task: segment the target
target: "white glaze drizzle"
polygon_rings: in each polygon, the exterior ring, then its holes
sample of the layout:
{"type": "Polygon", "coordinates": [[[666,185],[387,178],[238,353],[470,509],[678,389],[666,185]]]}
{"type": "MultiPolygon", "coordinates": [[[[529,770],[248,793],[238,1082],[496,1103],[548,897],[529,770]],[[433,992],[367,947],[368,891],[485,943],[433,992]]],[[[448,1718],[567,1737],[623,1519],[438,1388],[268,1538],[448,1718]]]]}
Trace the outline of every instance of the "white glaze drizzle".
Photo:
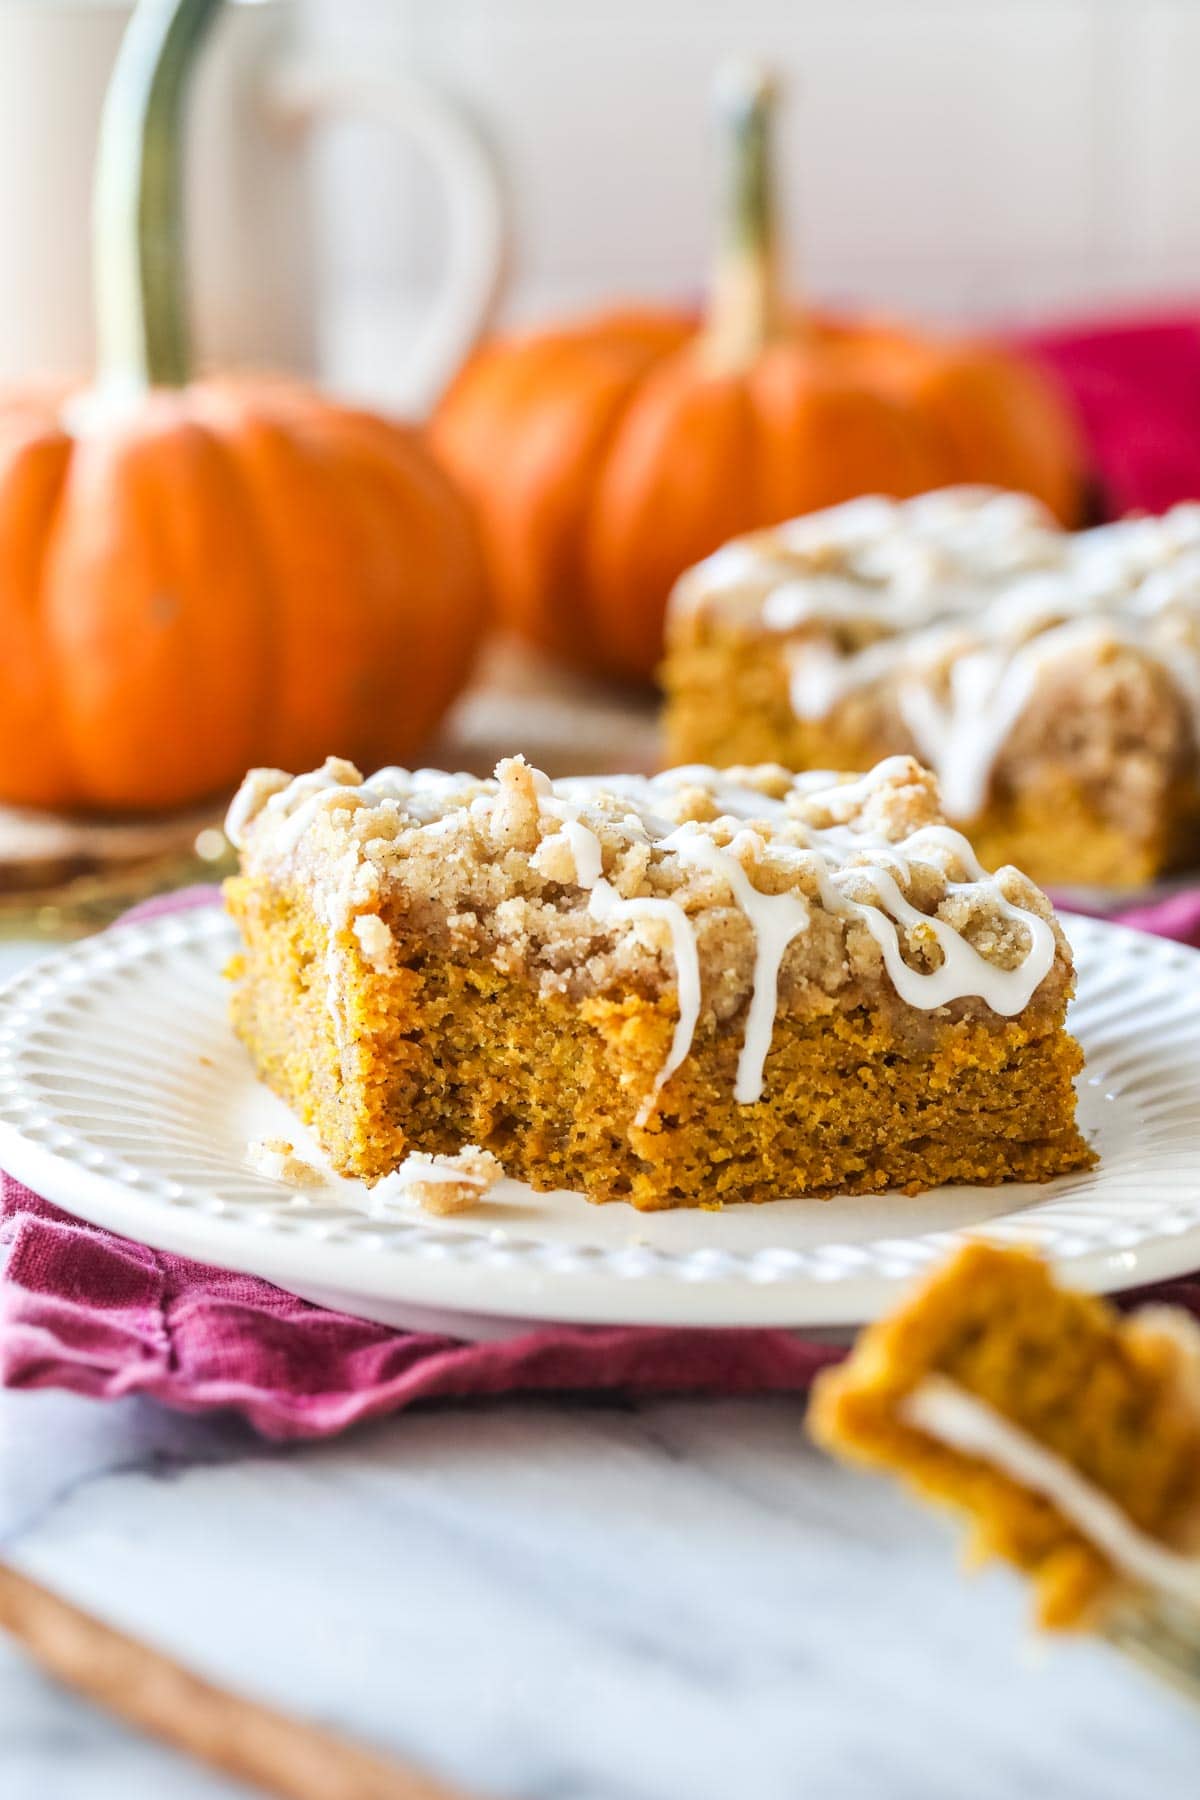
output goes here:
{"type": "MultiPolygon", "coordinates": [[[[272,815],[278,814],[287,820],[280,834],[280,843],[288,847],[298,842],[317,813],[335,801],[339,804],[357,804],[357,790],[347,787],[326,768],[298,778],[300,789],[296,794],[289,788],[272,796],[266,803],[265,811],[272,815]]],[[[241,846],[237,837],[232,836],[228,817],[225,831],[237,848],[241,846]]],[[[240,819],[235,826],[244,835],[246,821],[240,819]]],[[[236,796],[231,814],[238,804],[236,796]]]]}
{"type": "Polygon", "coordinates": [[[985,1402],[942,1375],[926,1375],[899,1408],[903,1420],[950,1449],[983,1460],[1021,1486],[1047,1499],[1114,1567],[1138,1585],[1168,1595],[1193,1608],[1200,1609],[1200,1559],[1179,1553],[1141,1531],[1112,1499],[1067,1462],[985,1402]]]}
{"type": "Polygon", "coordinates": [[[670,932],[675,965],[678,1015],[669,1051],[656,1074],[650,1093],[644,1098],[636,1117],[636,1124],[645,1125],[655,1098],[690,1050],[699,1016],[701,1001],[701,979],[696,935],[690,920],[679,902],[666,898],[643,897],[621,898],[607,880],[601,877],[591,888],[589,911],[598,922],[603,924],[646,919],[663,921],[670,932]]]}
{"type": "MultiPolygon", "coordinates": [[[[968,995],[979,997],[1004,1017],[1021,1012],[1054,964],[1056,941],[1052,927],[1037,915],[1008,901],[980,866],[966,838],[949,827],[924,827],[904,848],[918,842],[963,860],[971,880],[957,886],[986,886],[999,908],[1023,923],[1030,934],[1030,946],[1020,967],[1008,971],[987,960],[949,924],[921,912],[906,899],[886,862],[906,872],[903,850],[835,826],[810,832],[810,847],[771,846],[788,861],[801,856],[816,872],[822,903],[828,911],[860,919],[878,943],[894,987],[907,1004],[927,1011],[968,995]],[[911,967],[903,956],[897,924],[923,930],[936,940],[942,952],[941,966],[927,971],[911,967]],[[869,849],[876,862],[852,867],[875,887],[878,902],[860,902],[843,893],[833,879],[847,855],[869,849]]],[[[576,778],[553,793],[548,782],[539,787],[539,810],[560,821],[571,845],[579,885],[593,889],[589,909],[600,922],[642,915],[662,917],[671,931],[676,967],[679,1015],[672,1047],[638,1119],[643,1123],[650,1102],[685,1057],[693,1039],[702,1000],[695,930],[682,907],[672,900],[618,900],[603,877],[600,839],[579,817],[589,794],[618,791],[651,802],[656,788],[714,781],[711,769],[684,766],[651,779],[632,777],[576,778]],[[569,785],[573,799],[560,797],[569,785]]],[[[658,835],[657,848],[691,865],[704,867],[726,883],[754,931],[755,961],[734,1093],[740,1105],[760,1100],[776,1015],[779,972],[789,943],[810,923],[811,911],[803,897],[792,892],[770,894],[755,888],[738,853],[740,834],[723,848],[698,823],[687,823],[658,835]]],[[[761,816],[779,809],[758,791],[718,780],[715,797],[733,818],[761,816]]],[[[878,778],[894,773],[904,759],[894,757],[858,782],[839,784],[831,777],[824,782],[841,805],[860,804],[878,778]]],[[[765,851],[761,838],[750,848],[765,851]]]]}
{"type": "Polygon", "coordinates": [[[902,681],[897,692],[900,711],[924,761],[938,773],[943,806],[951,817],[971,819],[983,810],[996,757],[1025,710],[1035,686],[1035,660],[1023,651],[1010,658],[1005,651],[984,647],[957,658],[949,667],[949,695],[941,696],[933,684],[916,676],[902,681]]]}
{"type": "MultiPolygon", "coordinates": [[[[332,1022],[335,1042],[340,1057],[344,1058],[354,1043],[346,1000],[348,989],[346,975],[361,950],[351,932],[352,912],[350,896],[358,864],[352,850],[340,859],[336,875],[322,904],[318,898],[317,909],[326,927],[326,942],[323,958],[325,1003],[332,1022]]],[[[303,817],[307,808],[310,816],[314,803],[327,797],[324,792],[310,792],[296,809],[303,817]]],[[[289,818],[283,840],[290,845],[294,843],[294,820],[289,818]]]]}
{"type": "Polygon", "coordinates": [[[729,849],[720,848],[698,825],[683,825],[659,843],[661,849],[675,852],[683,863],[708,869],[726,882],[754,931],[755,951],[751,996],[747,1013],[733,1096],[741,1104],[750,1104],[762,1098],[765,1064],[773,1036],[780,966],[789,943],[810,924],[810,907],[803,897],[793,893],[767,894],[754,887],[735,852],[736,838],[729,849]]]}
{"type": "Polygon", "coordinates": [[[1160,518],[1128,520],[1075,535],[1061,530],[1028,498],[976,489],[950,489],[909,502],[857,501],[729,545],[683,578],[672,607],[685,612],[739,588],[757,598],[757,617],[767,631],[804,634],[784,647],[792,709],[800,720],[825,720],[853,694],[895,680],[896,703],[919,754],[937,772],[948,816],[970,821],[983,810],[997,760],[1053,663],[1113,642],[1141,652],[1167,672],[1188,710],[1200,746],[1200,505],[1180,505],[1160,518]],[[864,625],[882,634],[864,643],[838,629],[864,625]]]}
{"type": "Polygon", "coordinates": [[[789,653],[789,697],[794,714],[804,721],[824,720],[848,696],[888,677],[899,664],[898,639],[890,636],[873,641],[857,651],[841,652],[834,643],[816,639],[789,653]]]}
{"type": "Polygon", "coordinates": [[[925,622],[978,599],[979,581],[997,581],[1061,563],[1065,536],[1047,512],[1029,496],[981,487],[957,487],[898,502],[873,495],[792,520],[774,528],[731,541],[683,576],[672,598],[672,611],[686,611],[712,597],[747,587],[768,591],[762,601],[770,629],[787,629],[811,617],[811,582],[842,619],[861,616],[865,600],[872,617],[895,625],[925,622]]]}
{"type": "MultiPolygon", "coordinates": [[[[811,924],[812,903],[794,891],[768,893],[755,886],[745,864],[764,860],[793,871],[808,870],[825,911],[862,922],[879,946],[892,985],[907,1004],[927,1011],[966,997],[978,997],[1003,1017],[1021,1012],[1054,964],[1057,938],[1049,922],[1011,901],[979,864],[965,836],[947,825],[924,826],[897,845],[844,823],[802,828],[783,803],[702,766],[682,767],[652,777],[621,775],[550,782],[540,771],[530,771],[539,814],[567,840],[576,884],[588,894],[588,913],[604,926],[654,921],[667,929],[674,964],[678,1012],[671,1045],[637,1116],[644,1124],[660,1091],[691,1050],[703,1001],[696,925],[680,902],[667,896],[622,896],[604,874],[602,840],[584,815],[601,796],[628,802],[623,828],[658,852],[704,869],[723,882],[750,924],[755,945],[751,983],[734,1096],[743,1105],[761,1099],[777,1008],[779,975],[789,944],[811,924]],[[898,885],[919,862],[962,864],[968,880],[948,882],[949,891],[978,893],[1028,933],[1029,946],[1019,964],[1009,970],[987,960],[953,926],[914,907],[898,885]],[[731,842],[718,845],[708,827],[694,822],[678,825],[661,816],[664,799],[695,784],[707,788],[725,819],[731,842]],[[901,929],[938,944],[942,957],[936,969],[913,968],[904,958],[901,929]],[[767,841],[751,830],[729,827],[753,820],[784,820],[804,833],[804,844],[767,841]],[[846,892],[846,884],[866,886],[866,897],[846,892]]],[[[240,837],[253,836],[256,815],[268,825],[273,852],[291,852],[322,806],[396,807],[430,837],[449,832],[464,810],[486,831],[500,792],[465,775],[386,769],[357,786],[327,769],[297,778],[256,807],[245,798],[256,780],[252,775],[235,803],[240,837]]],[[[355,853],[351,848],[327,898],[326,988],[339,1049],[345,1052],[351,1037],[342,1002],[344,950],[340,937],[350,915],[355,853]]],[[[896,756],[852,783],[818,772],[796,777],[793,790],[820,803],[834,817],[848,817],[909,763],[896,756]]]]}
{"type": "Polygon", "coordinates": [[[702,995],[698,949],[694,929],[679,902],[663,897],[623,898],[603,876],[603,853],[600,838],[581,818],[584,802],[555,795],[549,781],[538,771],[534,772],[540,813],[558,820],[571,849],[578,885],[589,892],[588,912],[598,923],[609,924],[646,919],[664,922],[670,935],[675,966],[678,1014],[669,1051],[639,1109],[635,1123],[645,1125],[656,1097],[690,1050],[699,1016],[702,995]]]}
{"type": "Polygon", "coordinates": [[[880,947],[890,979],[905,1003],[927,1011],[968,995],[981,998],[999,1015],[1010,1016],[1020,1013],[1053,965],[1057,943],[1051,926],[1035,914],[1004,901],[1010,917],[1020,919],[1030,933],[1031,943],[1019,968],[1007,971],[988,961],[949,924],[920,911],[905,898],[893,876],[878,866],[868,872],[879,897],[879,905],[851,901],[837,890],[827,876],[821,883],[822,901],[831,910],[851,913],[862,921],[880,947]],[[902,955],[897,924],[930,934],[943,952],[941,965],[929,971],[912,968],[902,955]]]}

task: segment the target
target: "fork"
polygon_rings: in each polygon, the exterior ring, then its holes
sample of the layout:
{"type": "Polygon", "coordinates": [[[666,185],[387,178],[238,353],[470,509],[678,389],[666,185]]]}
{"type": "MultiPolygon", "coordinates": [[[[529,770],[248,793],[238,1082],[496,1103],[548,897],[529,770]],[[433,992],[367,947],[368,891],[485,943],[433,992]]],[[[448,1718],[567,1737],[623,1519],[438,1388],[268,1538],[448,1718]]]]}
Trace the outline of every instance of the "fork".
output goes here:
{"type": "Polygon", "coordinates": [[[1102,1636],[1122,1654],[1170,1686],[1200,1708],[1200,1615],[1164,1597],[1131,1605],[1113,1617],[1103,1629],[1102,1636]]]}

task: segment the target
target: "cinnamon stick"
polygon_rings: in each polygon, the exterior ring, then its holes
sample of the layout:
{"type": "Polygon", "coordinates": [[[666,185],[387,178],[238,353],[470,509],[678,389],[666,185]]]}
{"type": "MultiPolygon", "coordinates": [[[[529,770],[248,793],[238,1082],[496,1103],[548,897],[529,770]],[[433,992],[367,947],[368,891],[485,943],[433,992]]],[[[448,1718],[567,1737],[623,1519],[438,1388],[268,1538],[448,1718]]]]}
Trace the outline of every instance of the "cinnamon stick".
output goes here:
{"type": "Polygon", "coordinates": [[[234,1778],[282,1800],[468,1800],[467,1796],[418,1772],[387,1760],[325,1731],[216,1686],[167,1655],[111,1627],[6,1564],[0,1562],[0,1624],[46,1672],[133,1727],[234,1778]]]}

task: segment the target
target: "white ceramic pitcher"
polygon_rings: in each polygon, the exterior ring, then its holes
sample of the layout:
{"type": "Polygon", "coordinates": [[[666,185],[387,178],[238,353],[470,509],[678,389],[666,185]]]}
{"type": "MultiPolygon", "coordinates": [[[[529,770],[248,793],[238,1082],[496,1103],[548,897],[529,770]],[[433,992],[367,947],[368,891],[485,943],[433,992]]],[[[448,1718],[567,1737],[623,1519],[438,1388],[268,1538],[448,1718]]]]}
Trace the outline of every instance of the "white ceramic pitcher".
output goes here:
{"type": "MultiPolygon", "coordinates": [[[[317,339],[313,204],[308,152],[314,123],[348,113],[391,122],[411,140],[442,185],[446,246],[443,274],[422,326],[407,332],[386,375],[387,390],[416,413],[425,410],[476,338],[495,297],[505,244],[500,188],[490,157],[468,119],[447,99],[399,72],[331,67],[306,59],[293,40],[297,9],[291,0],[231,0],[218,18],[199,64],[189,105],[186,196],[191,312],[200,363],[261,365],[304,373],[313,372],[317,339]]],[[[0,381],[47,373],[89,373],[94,353],[90,241],[91,187],[98,128],[106,84],[132,7],[131,0],[0,0],[0,381]]]]}

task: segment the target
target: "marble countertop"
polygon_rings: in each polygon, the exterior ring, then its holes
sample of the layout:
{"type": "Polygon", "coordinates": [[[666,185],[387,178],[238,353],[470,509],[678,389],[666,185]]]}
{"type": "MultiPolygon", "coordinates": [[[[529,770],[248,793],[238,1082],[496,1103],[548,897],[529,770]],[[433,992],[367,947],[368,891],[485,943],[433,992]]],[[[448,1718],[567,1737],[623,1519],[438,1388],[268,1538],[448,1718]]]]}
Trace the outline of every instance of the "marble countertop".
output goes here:
{"type": "MultiPolygon", "coordinates": [[[[1040,1800],[1192,1800],[1200,1766],[1200,1716],[1096,1643],[1033,1644],[1022,1587],[1002,1570],[962,1580],[950,1531],[875,1482],[831,1465],[805,1443],[800,1401],[514,1402],[417,1412],[311,1448],[266,1446],[237,1421],[190,1420],[135,1401],[106,1406],[47,1392],[0,1395],[0,1555],[77,1602],[175,1653],[212,1678],[349,1732],[452,1780],[483,1800],[796,1800],[1007,1800],[1026,1792],[1040,1800]]],[[[128,1800],[133,1794],[211,1800],[240,1791],[144,1742],[45,1681],[0,1640],[0,1794],[7,1800],[128,1800]]],[[[32,946],[0,947],[0,978],[35,953],[32,946]]]]}

